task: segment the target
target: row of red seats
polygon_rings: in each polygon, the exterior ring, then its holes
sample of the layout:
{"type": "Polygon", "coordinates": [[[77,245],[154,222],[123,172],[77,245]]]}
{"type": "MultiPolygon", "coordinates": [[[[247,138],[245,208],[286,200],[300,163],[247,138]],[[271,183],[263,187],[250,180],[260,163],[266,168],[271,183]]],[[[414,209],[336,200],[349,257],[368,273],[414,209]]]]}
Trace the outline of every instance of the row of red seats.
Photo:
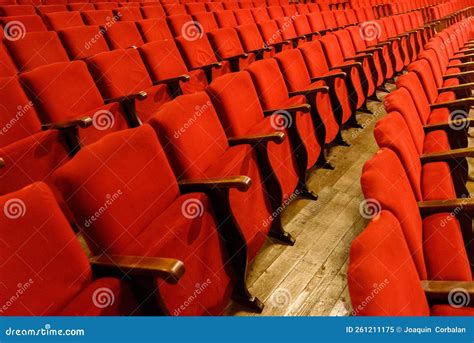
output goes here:
{"type": "Polygon", "coordinates": [[[471,121],[468,114],[474,103],[471,93],[473,88],[472,53],[474,48],[472,16],[451,26],[434,37],[415,61],[408,66],[408,73],[396,78],[397,89],[385,97],[385,105],[388,115],[376,123],[374,135],[380,150],[363,167],[361,183],[368,208],[374,217],[368,227],[351,245],[349,273],[349,288],[355,314],[362,315],[414,316],[418,315],[473,316],[472,293],[474,257],[472,223],[474,204],[465,185],[468,170],[466,158],[474,156],[474,148],[467,148],[467,136],[471,121]],[[383,284],[377,295],[367,302],[367,294],[383,284]]]}
{"type": "MultiPolygon", "coordinates": [[[[146,97],[143,92],[127,93],[105,105],[99,91],[84,62],[65,62],[46,65],[20,75],[21,85],[16,77],[3,80],[5,106],[17,109],[19,104],[25,104],[1,131],[6,135],[27,127],[25,138],[2,149],[7,171],[12,166],[19,170],[10,174],[16,178],[26,171],[30,182],[35,173],[45,173],[36,180],[46,180],[75,221],[95,256],[92,261],[98,272],[105,273],[117,265],[126,273],[134,270],[150,278],[132,283],[133,293],[146,296],[156,292],[152,281],[157,277],[172,281],[180,278],[178,285],[173,286],[163,281],[158,282],[160,308],[172,314],[219,314],[231,295],[255,309],[262,309],[259,300],[251,296],[245,286],[246,262],[256,256],[267,234],[290,244],[294,241],[282,228],[278,216],[273,216],[296,188],[303,194],[308,193],[304,183],[306,170],[322,157],[324,144],[335,140],[340,130],[340,120],[348,120],[356,114],[349,109],[349,117],[337,118],[323,107],[307,105],[323,102],[325,93],[335,90],[334,100],[344,93],[344,88],[351,85],[359,92],[347,94],[351,104],[362,104],[372,89],[365,85],[373,78],[364,67],[374,56],[349,49],[356,42],[366,47],[363,39],[350,36],[359,28],[352,27],[329,34],[277,55],[251,64],[246,71],[228,74],[217,78],[202,92],[177,97],[160,108],[145,125],[136,129],[124,129],[139,124],[130,120],[133,101],[146,97]],[[60,147],[79,134],[89,135],[88,130],[92,130],[80,152],[60,147]],[[185,262],[188,271],[182,276],[182,265],[177,261],[155,259],[164,256],[177,258],[185,262]],[[322,82],[341,78],[340,87],[326,87],[322,82]],[[48,118],[42,126],[51,130],[27,136],[39,131],[39,118],[48,118]],[[275,123],[287,123],[290,119],[295,125],[285,125],[275,132],[275,123]],[[64,122],[65,114],[80,120],[64,122]],[[27,160],[27,154],[33,156],[26,165],[21,165],[21,159],[27,160]],[[125,258],[117,255],[145,256],[145,258],[125,258]],[[179,195],[196,191],[208,194],[179,195]],[[217,233],[224,237],[225,249],[217,233]],[[289,92],[287,81],[295,88],[289,92]],[[299,69],[292,69],[299,60],[299,69]],[[268,78],[276,81],[269,86],[268,78]],[[20,119],[23,125],[14,125],[20,119]]],[[[52,291],[47,283],[42,283],[37,295],[21,299],[29,302],[29,313],[45,314],[43,304],[49,300],[55,304],[48,308],[46,314],[123,314],[138,313],[125,284],[115,279],[92,279],[87,260],[74,243],[72,249],[59,249],[65,242],[76,242],[45,185],[35,185],[1,198],[3,207],[15,203],[33,210],[20,216],[14,211],[5,220],[10,230],[4,242],[21,242],[30,255],[11,259],[2,266],[16,272],[4,283],[12,290],[32,267],[45,273],[39,279],[50,280],[61,286],[52,291]],[[52,217],[38,217],[38,213],[54,216],[56,234],[47,250],[42,240],[23,239],[40,233],[52,217]],[[93,300],[98,288],[108,288],[117,300],[116,306],[100,307],[93,300]],[[72,263],[81,269],[69,269],[77,278],[57,280],[58,271],[72,263]],[[35,211],[36,206],[50,205],[47,212],[35,211]],[[50,268],[41,268],[45,261],[51,261],[50,268]],[[66,255],[56,259],[58,249],[66,255]]],[[[136,58],[130,66],[95,78],[111,90],[123,91],[138,71],[136,58]]],[[[94,56],[93,69],[100,73],[102,57],[106,71],[123,59],[112,58],[111,53],[140,57],[134,48],[94,56]]],[[[387,39],[372,44],[387,47],[393,43],[387,39]]],[[[11,243],[5,250],[8,258],[17,245],[11,243]]],[[[13,306],[10,313],[25,313],[23,307],[13,306]]],[[[425,34],[430,28],[421,28],[416,31],[425,34]]],[[[407,40],[405,35],[392,41],[407,40]]]]}

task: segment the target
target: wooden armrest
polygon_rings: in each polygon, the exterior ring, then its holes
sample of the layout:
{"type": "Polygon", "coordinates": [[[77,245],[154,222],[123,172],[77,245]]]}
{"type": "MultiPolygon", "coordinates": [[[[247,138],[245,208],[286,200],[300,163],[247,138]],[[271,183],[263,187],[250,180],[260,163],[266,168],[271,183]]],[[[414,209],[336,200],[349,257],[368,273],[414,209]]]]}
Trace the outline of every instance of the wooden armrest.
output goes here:
{"type": "Polygon", "coordinates": [[[444,212],[450,213],[455,211],[459,212],[461,210],[465,212],[472,213],[474,212],[474,198],[458,198],[456,199],[444,200],[424,201],[418,202],[418,206],[421,214],[423,215],[427,215],[444,212]]]}
{"type": "Polygon", "coordinates": [[[438,123],[426,125],[423,127],[426,134],[427,133],[433,131],[441,130],[448,131],[453,131],[461,133],[463,133],[463,131],[459,129],[461,128],[474,127],[474,122],[472,118],[467,118],[463,119],[458,119],[451,121],[442,123],[438,123]]]}
{"type": "Polygon", "coordinates": [[[385,42],[376,43],[378,44],[374,45],[376,47],[381,47],[391,45],[392,43],[388,41],[383,41],[385,42]]]}
{"type": "Polygon", "coordinates": [[[299,112],[308,113],[311,111],[311,106],[308,104],[300,104],[302,105],[297,105],[285,108],[273,109],[264,110],[264,115],[270,115],[276,112],[286,112],[290,113],[290,114],[299,112]]]}
{"type": "Polygon", "coordinates": [[[320,93],[327,94],[329,91],[329,87],[325,86],[321,86],[319,87],[315,87],[310,89],[294,91],[288,93],[290,97],[298,95],[308,95],[320,93]]]}
{"type": "Polygon", "coordinates": [[[337,66],[331,67],[330,66],[330,70],[340,69],[344,70],[345,69],[351,69],[353,67],[361,68],[362,66],[363,65],[359,62],[355,62],[353,63],[349,63],[337,66]]]}
{"type": "Polygon", "coordinates": [[[250,187],[252,182],[248,176],[242,176],[234,176],[218,178],[194,179],[190,179],[180,180],[178,183],[180,190],[184,193],[202,192],[206,192],[211,191],[217,189],[224,189],[235,188],[243,192],[247,191],[250,187]]]}
{"type": "Polygon", "coordinates": [[[420,159],[421,163],[425,163],[445,161],[469,157],[474,157],[474,148],[460,148],[446,151],[427,154],[420,155],[420,159]]]}
{"type": "Polygon", "coordinates": [[[387,41],[391,42],[392,41],[401,41],[401,38],[399,37],[390,37],[392,38],[388,38],[387,41]]]}
{"type": "Polygon", "coordinates": [[[474,50],[472,47],[471,49],[467,49],[454,53],[454,57],[449,60],[454,59],[460,59],[460,57],[468,56],[472,56],[474,52],[474,50]],[[470,54],[466,55],[457,56],[458,54],[462,54],[466,53],[466,52],[470,54]]]}
{"type": "Polygon", "coordinates": [[[458,108],[461,106],[470,106],[474,105],[474,98],[465,98],[463,99],[459,99],[446,102],[440,103],[431,104],[430,107],[432,110],[442,108],[447,108],[449,109],[458,108]]]}
{"type": "Polygon", "coordinates": [[[367,53],[369,54],[363,54],[347,58],[344,58],[344,61],[349,61],[353,60],[358,61],[363,60],[368,57],[373,58],[373,54],[367,53]]]}
{"type": "Polygon", "coordinates": [[[422,280],[421,284],[426,296],[429,301],[449,303],[453,303],[456,305],[460,305],[469,306],[469,298],[471,302],[474,300],[474,282],[468,281],[444,281],[422,280]],[[463,295],[459,304],[456,300],[456,295],[457,291],[459,296],[463,295]]]}
{"type": "Polygon", "coordinates": [[[230,57],[224,58],[221,59],[223,60],[227,60],[229,61],[239,59],[244,59],[248,58],[248,54],[247,53],[244,53],[230,57]]]}
{"type": "Polygon", "coordinates": [[[445,80],[451,78],[457,78],[465,76],[474,75],[474,71],[468,71],[464,72],[451,74],[443,75],[443,80],[445,80]]]}
{"type": "Polygon", "coordinates": [[[68,129],[74,127],[86,128],[91,126],[93,122],[92,118],[88,116],[85,116],[79,119],[62,122],[54,123],[42,124],[41,126],[43,130],[56,129],[68,129]]]}
{"type": "Polygon", "coordinates": [[[403,38],[401,37],[408,37],[411,35],[407,33],[401,33],[403,34],[399,34],[395,37],[403,38]]]}
{"type": "Polygon", "coordinates": [[[118,274],[144,276],[156,277],[161,278],[170,283],[177,283],[183,275],[185,271],[184,263],[179,260],[170,258],[162,258],[134,256],[106,255],[92,256],[89,260],[93,269],[102,272],[114,274],[118,274]]]}
{"type": "Polygon", "coordinates": [[[232,146],[244,144],[257,145],[261,143],[269,142],[273,142],[279,144],[283,142],[285,138],[285,134],[282,132],[275,132],[273,133],[257,135],[254,135],[238,137],[232,137],[228,138],[228,142],[230,146],[232,146]]]}
{"type": "Polygon", "coordinates": [[[340,78],[345,78],[347,77],[347,73],[343,72],[339,72],[337,73],[333,73],[322,76],[311,78],[311,82],[331,80],[331,79],[340,78]]]}
{"type": "Polygon", "coordinates": [[[190,76],[186,74],[184,74],[179,76],[167,79],[157,81],[153,83],[154,85],[163,84],[174,84],[180,82],[186,82],[190,80],[190,76]]]}
{"type": "MultiPolygon", "coordinates": [[[[455,56],[449,59],[449,61],[462,60],[460,61],[472,59],[474,56],[474,54],[466,54],[468,55],[455,56]]],[[[453,66],[448,66],[448,68],[451,68],[455,66],[453,66]]]]}
{"type": "Polygon", "coordinates": [[[360,50],[356,53],[369,53],[377,51],[381,51],[384,49],[381,47],[372,47],[367,49],[361,50],[360,50]]]}
{"type": "Polygon", "coordinates": [[[3,168],[5,166],[5,162],[3,158],[0,158],[0,168],[3,168]]]}
{"type": "Polygon", "coordinates": [[[248,53],[253,53],[257,54],[264,51],[272,51],[273,49],[274,48],[270,46],[267,46],[263,47],[261,49],[249,50],[248,53]]]}
{"type": "MultiPolygon", "coordinates": [[[[470,82],[472,83],[467,83],[451,86],[438,88],[438,93],[450,91],[462,90],[466,89],[470,89],[474,88],[474,82],[470,82]]],[[[469,62],[469,63],[474,65],[474,62],[469,62]]]]}
{"type": "Polygon", "coordinates": [[[289,40],[285,40],[281,42],[277,42],[273,43],[267,45],[272,46],[276,46],[274,47],[278,46],[287,45],[291,44],[291,41],[289,40]]]}
{"type": "Polygon", "coordinates": [[[447,67],[452,68],[457,68],[465,70],[466,68],[473,67],[474,65],[474,61],[470,61],[472,62],[465,62],[453,65],[450,65],[447,67]]]}
{"type": "Polygon", "coordinates": [[[141,92],[134,94],[132,94],[116,98],[106,99],[105,102],[106,104],[114,102],[121,102],[119,103],[131,101],[136,99],[141,101],[142,100],[146,99],[148,96],[148,94],[146,92],[142,91],[141,92]]]}
{"type": "Polygon", "coordinates": [[[209,64],[201,66],[191,69],[192,70],[202,69],[203,70],[209,70],[214,68],[218,69],[222,67],[222,64],[219,62],[214,62],[209,64]]]}

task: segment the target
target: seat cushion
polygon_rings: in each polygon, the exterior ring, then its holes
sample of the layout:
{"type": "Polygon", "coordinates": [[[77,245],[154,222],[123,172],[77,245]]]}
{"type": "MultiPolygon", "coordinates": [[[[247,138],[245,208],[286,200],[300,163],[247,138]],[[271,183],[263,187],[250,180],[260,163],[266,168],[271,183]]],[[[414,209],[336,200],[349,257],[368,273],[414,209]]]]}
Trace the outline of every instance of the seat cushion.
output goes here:
{"type": "Polygon", "coordinates": [[[472,281],[472,275],[463,240],[461,230],[459,223],[451,213],[440,213],[426,217],[423,221],[423,248],[427,271],[429,280],[441,280],[472,281]]]}
{"type": "Polygon", "coordinates": [[[423,153],[425,154],[437,152],[441,152],[446,151],[451,149],[450,146],[448,136],[445,131],[434,131],[429,133],[425,136],[423,149],[423,153]]]}
{"type": "Polygon", "coordinates": [[[431,317],[432,316],[474,316],[474,308],[470,307],[466,307],[456,308],[449,305],[436,305],[430,308],[431,317]]]}
{"type": "Polygon", "coordinates": [[[434,200],[455,199],[457,197],[454,186],[449,165],[445,162],[437,162],[435,163],[430,163],[423,165],[422,170],[421,182],[423,201],[434,200]]]}
{"type": "Polygon", "coordinates": [[[124,281],[114,278],[101,278],[91,283],[84,289],[66,306],[62,310],[58,315],[65,316],[114,316],[137,315],[141,314],[136,301],[128,284],[124,281]]]}

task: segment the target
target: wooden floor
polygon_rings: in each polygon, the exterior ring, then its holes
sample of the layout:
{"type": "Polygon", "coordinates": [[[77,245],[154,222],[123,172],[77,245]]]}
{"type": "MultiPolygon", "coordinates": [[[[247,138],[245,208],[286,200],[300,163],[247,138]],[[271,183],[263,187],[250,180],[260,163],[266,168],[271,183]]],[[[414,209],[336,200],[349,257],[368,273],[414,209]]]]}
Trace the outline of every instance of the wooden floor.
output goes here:
{"type": "MultiPolygon", "coordinates": [[[[319,197],[317,201],[297,199],[286,208],[283,214],[284,227],[297,239],[295,245],[290,247],[268,240],[263,248],[250,267],[248,279],[251,292],[266,304],[262,315],[271,316],[348,316],[351,311],[346,279],[350,243],[364,228],[367,222],[359,213],[359,206],[363,198],[359,180],[363,164],[378,150],[373,135],[374,123],[385,114],[382,102],[369,102],[368,107],[373,111],[373,115],[358,113],[357,118],[363,129],[349,129],[343,131],[344,139],[352,145],[348,147],[337,146],[331,149],[327,157],[336,168],[335,170],[313,170],[308,181],[309,188],[318,193],[319,197]]],[[[226,310],[226,315],[250,316],[255,314],[248,312],[236,303],[231,303],[226,310]]],[[[381,100],[386,93],[379,93],[378,96],[381,100]]]]}

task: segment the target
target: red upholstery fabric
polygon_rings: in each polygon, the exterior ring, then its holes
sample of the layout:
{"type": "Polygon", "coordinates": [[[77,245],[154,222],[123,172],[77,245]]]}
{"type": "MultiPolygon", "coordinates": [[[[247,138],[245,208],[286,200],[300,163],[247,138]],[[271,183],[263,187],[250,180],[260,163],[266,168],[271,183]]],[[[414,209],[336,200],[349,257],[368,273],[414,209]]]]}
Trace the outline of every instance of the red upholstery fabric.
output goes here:
{"type": "MultiPolygon", "coordinates": [[[[245,52],[243,47],[235,30],[231,28],[221,28],[208,33],[208,37],[216,55],[220,60],[229,58],[244,54],[245,52]]],[[[251,53],[247,58],[240,58],[238,63],[239,67],[239,70],[244,68],[254,61],[255,61],[255,55],[251,53]]]]}
{"type": "Polygon", "coordinates": [[[0,77],[2,78],[16,75],[18,71],[14,63],[3,44],[0,43],[0,77]]]}
{"type": "Polygon", "coordinates": [[[109,27],[107,31],[106,38],[108,42],[111,49],[125,49],[129,48],[133,46],[139,46],[144,44],[143,40],[134,22],[128,21],[118,22],[109,27]]]}
{"type": "Polygon", "coordinates": [[[173,36],[169,28],[165,19],[150,19],[148,20],[144,20],[136,22],[136,24],[145,42],[159,41],[164,40],[173,40],[173,36]]]}
{"type": "Polygon", "coordinates": [[[176,175],[180,178],[198,178],[219,177],[235,175],[246,175],[252,179],[252,187],[246,192],[240,192],[234,189],[230,191],[230,201],[233,212],[241,228],[249,249],[248,255],[251,260],[262,246],[269,229],[267,223],[271,210],[263,188],[260,174],[255,155],[249,146],[240,146],[229,148],[224,131],[208,96],[201,92],[195,94],[178,97],[173,101],[164,105],[150,123],[155,129],[166,151],[176,175]]]}
{"type": "Polygon", "coordinates": [[[228,10],[224,10],[226,11],[220,11],[214,12],[214,15],[218,24],[219,28],[230,27],[236,27],[238,24],[233,12],[234,11],[228,10]]]}
{"type": "Polygon", "coordinates": [[[166,17],[166,13],[165,12],[161,5],[155,5],[155,3],[152,5],[148,6],[144,6],[141,8],[142,14],[145,19],[162,19],[166,17]]]}
{"type": "Polygon", "coordinates": [[[58,63],[37,68],[33,71],[22,74],[21,79],[25,84],[33,102],[37,107],[41,121],[46,123],[55,122],[62,122],[79,118],[83,116],[91,116],[95,124],[85,129],[79,129],[79,135],[84,144],[88,144],[97,140],[110,132],[121,130],[127,127],[122,111],[118,103],[112,103],[105,106],[99,91],[96,87],[92,78],[88,72],[86,64],[81,61],[67,63],[58,63]]]}
{"type": "Polygon", "coordinates": [[[3,16],[9,16],[28,15],[36,15],[36,12],[34,6],[30,5],[10,5],[6,6],[0,6],[0,15],[3,16]]]}
{"type": "MultiPolygon", "coordinates": [[[[215,80],[208,88],[208,92],[228,137],[237,137],[276,132],[276,126],[272,117],[265,118],[255,89],[250,76],[247,72],[241,72],[225,75],[215,80]],[[246,106],[241,106],[244,102],[246,106]]],[[[298,180],[298,170],[296,160],[291,147],[289,134],[287,128],[282,128],[286,136],[283,143],[277,144],[272,142],[268,143],[268,150],[270,162],[282,188],[282,193],[283,199],[288,198],[295,191],[298,180]]]]}
{"type": "Polygon", "coordinates": [[[389,211],[382,211],[371,221],[367,227],[352,243],[350,251],[350,260],[348,272],[348,284],[354,314],[360,316],[429,316],[429,308],[415,266],[413,262],[399,222],[395,216],[389,211]]]}
{"type": "Polygon", "coordinates": [[[218,29],[218,25],[213,13],[207,12],[201,12],[197,13],[194,13],[193,16],[194,20],[198,22],[203,29],[204,32],[211,32],[212,30],[216,30],[218,29]]]}
{"type": "Polygon", "coordinates": [[[265,21],[270,20],[270,17],[268,13],[267,8],[263,7],[259,8],[255,8],[251,10],[256,23],[264,22],[265,21]]]}
{"type": "Polygon", "coordinates": [[[138,21],[142,19],[143,19],[139,8],[133,7],[127,7],[125,8],[115,9],[114,12],[115,15],[120,17],[120,21],[138,21]]]}
{"type": "Polygon", "coordinates": [[[107,43],[99,26],[84,26],[80,27],[74,27],[62,30],[58,32],[59,37],[71,60],[82,59],[104,52],[110,51],[109,50],[107,43]]]}
{"type": "Polygon", "coordinates": [[[52,30],[56,31],[67,28],[77,26],[83,26],[85,25],[82,19],[80,12],[71,11],[73,12],[58,12],[46,14],[44,17],[49,26],[52,30]]]}
{"type": "Polygon", "coordinates": [[[49,32],[31,32],[25,35],[23,39],[12,41],[6,40],[5,43],[21,72],[32,70],[37,67],[59,62],[65,62],[69,61],[68,56],[55,32],[47,31],[49,32]]]}
{"type": "Polygon", "coordinates": [[[221,246],[209,200],[205,195],[196,193],[180,196],[176,180],[153,130],[147,124],[139,128],[109,135],[100,141],[81,150],[72,162],[55,172],[56,185],[63,192],[75,214],[78,225],[85,231],[89,246],[93,251],[136,256],[150,256],[176,258],[182,260],[186,266],[186,272],[177,285],[170,285],[160,280],[158,286],[171,315],[199,315],[220,314],[229,299],[230,278],[225,267],[226,258],[221,246]],[[202,283],[206,283],[206,290],[185,308],[184,303],[202,283]],[[199,205],[200,215],[184,215],[189,202],[199,205]],[[91,215],[104,205],[108,207],[96,220],[90,221],[91,215]],[[111,169],[116,172],[110,174],[111,169]]]}
{"type": "MultiPolygon", "coordinates": [[[[21,16],[16,16],[0,17],[0,23],[4,28],[10,22],[21,22],[25,29],[24,29],[26,33],[32,32],[47,31],[46,25],[43,22],[40,16],[36,15],[19,15],[21,16]]],[[[13,32],[10,34],[14,34],[13,32]]]]}
{"type": "Polygon", "coordinates": [[[240,9],[234,11],[234,15],[237,21],[237,24],[240,25],[252,24],[256,22],[255,21],[254,18],[250,9],[240,9]]]}
{"type": "Polygon", "coordinates": [[[447,305],[436,305],[431,308],[431,315],[434,316],[474,316],[474,308],[470,307],[455,308],[451,306],[447,305]]]}
{"type": "Polygon", "coordinates": [[[170,29],[174,36],[175,37],[182,36],[186,36],[194,34],[198,35],[198,28],[194,27],[194,33],[192,29],[191,29],[195,24],[191,16],[187,14],[182,14],[178,15],[174,15],[167,17],[167,22],[170,29]]]}
{"type": "Polygon", "coordinates": [[[118,21],[118,17],[114,15],[112,11],[104,9],[105,10],[85,11],[81,13],[84,20],[86,24],[90,25],[101,26],[106,26],[106,24],[108,28],[107,22],[109,25],[114,24],[118,21]]]}

